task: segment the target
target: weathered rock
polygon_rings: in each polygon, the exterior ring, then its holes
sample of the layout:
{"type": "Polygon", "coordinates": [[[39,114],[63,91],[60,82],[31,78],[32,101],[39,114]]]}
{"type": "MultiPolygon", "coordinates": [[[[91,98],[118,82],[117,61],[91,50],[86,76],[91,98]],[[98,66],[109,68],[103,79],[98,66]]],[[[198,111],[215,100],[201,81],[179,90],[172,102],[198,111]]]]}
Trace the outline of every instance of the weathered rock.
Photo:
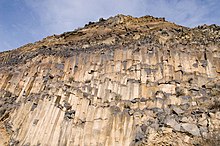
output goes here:
{"type": "Polygon", "coordinates": [[[185,132],[187,132],[195,136],[200,136],[200,131],[197,125],[194,124],[184,123],[182,124],[181,125],[181,126],[185,132]]]}
{"type": "Polygon", "coordinates": [[[220,37],[220,26],[204,26],[193,28],[188,28],[171,23],[162,18],[155,18],[151,16],[136,18],[130,16],[118,15],[108,19],[90,23],[84,27],[74,31],[48,37],[38,42],[26,45],[15,50],[0,53],[0,145],[28,145],[32,146],[41,145],[62,145],[70,146],[81,145],[187,145],[191,146],[196,144],[205,145],[199,141],[203,138],[213,139],[218,142],[219,135],[216,131],[220,129],[219,118],[220,102],[219,98],[220,90],[220,37]]]}
{"type": "Polygon", "coordinates": [[[170,117],[167,117],[164,123],[168,126],[172,127],[174,130],[179,131],[180,131],[181,125],[174,119],[170,117]]]}
{"type": "Polygon", "coordinates": [[[181,109],[177,107],[173,107],[173,111],[178,115],[180,115],[184,113],[185,112],[181,109]]]}
{"type": "Polygon", "coordinates": [[[64,118],[67,119],[73,119],[75,114],[75,111],[73,110],[69,110],[71,111],[66,111],[65,114],[64,118]]]}

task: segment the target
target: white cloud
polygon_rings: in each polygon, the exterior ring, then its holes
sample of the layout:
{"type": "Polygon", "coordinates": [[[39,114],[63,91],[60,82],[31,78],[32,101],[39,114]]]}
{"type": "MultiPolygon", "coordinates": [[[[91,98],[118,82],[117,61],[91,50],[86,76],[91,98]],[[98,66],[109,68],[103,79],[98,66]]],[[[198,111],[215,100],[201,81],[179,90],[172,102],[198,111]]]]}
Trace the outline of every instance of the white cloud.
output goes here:
{"type": "Polygon", "coordinates": [[[208,14],[210,13],[211,3],[207,2],[206,3],[202,3],[202,1],[196,0],[156,0],[158,1],[149,0],[147,1],[151,3],[146,4],[146,8],[151,15],[158,16],[163,16],[170,21],[172,21],[178,24],[179,24],[191,27],[196,26],[200,24],[206,23],[210,23],[207,17],[208,14]]]}
{"type": "Polygon", "coordinates": [[[74,0],[66,0],[62,1],[58,0],[49,0],[41,1],[27,0],[27,2],[36,12],[39,15],[44,26],[51,31],[56,32],[62,32],[63,28],[68,29],[73,29],[73,28],[81,26],[89,21],[92,21],[97,20],[98,17],[104,17],[109,15],[109,13],[113,13],[114,9],[118,9],[116,7],[119,7],[124,5],[119,2],[115,7],[111,2],[105,3],[101,0],[91,0],[87,1],[83,0],[78,1],[74,0]],[[105,6],[108,5],[107,7],[105,6]]]}
{"type": "Polygon", "coordinates": [[[40,17],[40,21],[47,31],[51,33],[61,33],[64,31],[68,31],[78,27],[82,27],[86,23],[89,21],[95,21],[102,17],[106,18],[120,13],[134,15],[132,16],[152,15],[161,17],[165,17],[169,20],[183,25],[190,26],[195,26],[199,24],[205,23],[209,23],[207,18],[204,17],[208,15],[210,10],[210,6],[213,5],[214,1],[209,0],[205,3],[202,3],[202,1],[194,0],[107,0],[58,0],[26,0],[27,5],[31,7],[40,17]]]}
{"type": "Polygon", "coordinates": [[[134,14],[139,11],[141,5],[139,4],[140,0],[130,0],[129,2],[124,0],[118,1],[114,0],[110,0],[107,2],[103,0],[62,0],[64,1],[56,0],[43,0],[39,1],[31,0],[27,0],[26,3],[39,15],[41,19],[41,23],[51,31],[56,32],[63,32],[63,28],[70,30],[77,27],[84,26],[82,25],[89,22],[87,21],[96,21],[101,17],[107,17],[115,15],[119,13],[136,15],[134,14]]]}

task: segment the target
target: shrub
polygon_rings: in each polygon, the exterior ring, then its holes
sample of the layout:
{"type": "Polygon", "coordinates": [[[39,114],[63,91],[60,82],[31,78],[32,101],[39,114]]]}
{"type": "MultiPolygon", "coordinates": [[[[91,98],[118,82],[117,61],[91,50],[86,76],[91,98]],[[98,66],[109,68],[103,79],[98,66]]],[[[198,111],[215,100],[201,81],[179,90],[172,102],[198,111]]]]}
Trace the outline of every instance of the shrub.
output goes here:
{"type": "Polygon", "coordinates": [[[69,77],[69,82],[73,82],[74,80],[74,78],[73,77],[69,77]]]}
{"type": "Polygon", "coordinates": [[[120,96],[122,95],[117,94],[115,97],[116,102],[117,101],[120,101],[122,97],[120,96]]]}

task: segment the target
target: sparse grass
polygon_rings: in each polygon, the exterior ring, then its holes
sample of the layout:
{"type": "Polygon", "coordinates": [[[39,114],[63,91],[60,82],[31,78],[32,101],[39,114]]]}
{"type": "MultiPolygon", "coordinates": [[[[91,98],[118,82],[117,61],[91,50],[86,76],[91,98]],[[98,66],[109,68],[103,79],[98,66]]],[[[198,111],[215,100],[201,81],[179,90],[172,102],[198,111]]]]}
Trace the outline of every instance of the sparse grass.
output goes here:
{"type": "Polygon", "coordinates": [[[178,97],[184,95],[185,95],[184,92],[184,90],[179,87],[177,87],[175,88],[176,92],[176,96],[178,97]]]}
{"type": "Polygon", "coordinates": [[[71,84],[74,80],[74,78],[73,77],[69,77],[69,81],[71,84]]]}
{"type": "MultiPolygon", "coordinates": [[[[220,100],[219,99],[215,99],[211,105],[209,105],[209,109],[212,110],[220,111],[220,100]]],[[[219,132],[219,134],[220,134],[220,133],[219,132]]]]}
{"type": "Polygon", "coordinates": [[[220,95],[220,93],[219,89],[213,88],[211,91],[211,96],[216,96],[220,95]]]}
{"type": "Polygon", "coordinates": [[[122,97],[120,96],[122,95],[117,94],[115,97],[116,102],[117,101],[120,101],[122,97]]]}

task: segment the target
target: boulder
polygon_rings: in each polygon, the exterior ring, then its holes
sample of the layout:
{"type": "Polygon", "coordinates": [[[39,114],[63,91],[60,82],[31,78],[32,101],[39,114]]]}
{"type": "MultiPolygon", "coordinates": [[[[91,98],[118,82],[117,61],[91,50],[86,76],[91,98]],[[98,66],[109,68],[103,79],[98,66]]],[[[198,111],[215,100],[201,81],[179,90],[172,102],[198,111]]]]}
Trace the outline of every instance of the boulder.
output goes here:
{"type": "Polygon", "coordinates": [[[168,117],[167,117],[164,123],[165,123],[165,125],[170,127],[177,131],[180,131],[181,126],[180,125],[174,118],[168,117]]]}
{"type": "Polygon", "coordinates": [[[186,123],[182,123],[181,126],[183,128],[184,132],[190,133],[191,134],[195,136],[201,136],[200,133],[200,131],[197,125],[195,124],[186,123]]]}

